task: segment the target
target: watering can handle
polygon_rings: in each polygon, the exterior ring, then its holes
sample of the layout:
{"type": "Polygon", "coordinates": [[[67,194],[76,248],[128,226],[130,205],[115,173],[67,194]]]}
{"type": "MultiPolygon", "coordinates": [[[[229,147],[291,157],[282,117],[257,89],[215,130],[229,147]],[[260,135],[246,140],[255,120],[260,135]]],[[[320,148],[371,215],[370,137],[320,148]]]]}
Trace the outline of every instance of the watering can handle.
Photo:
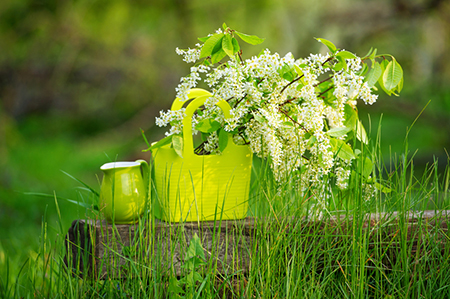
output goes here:
{"type": "MultiPolygon", "coordinates": [[[[188,97],[194,99],[186,106],[185,116],[183,120],[183,158],[186,154],[190,154],[194,155],[193,139],[192,134],[192,117],[194,113],[199,107],[203,105],[208,98],[212,97],[211,93],[203,89],[197,88],[193,88],[188,92],[188,97]]],[[[232,118],[230,113],[231,107],[225,100],[221,100],[215,104],[224,112],[225,119],[232,118]]],[[[186,103],[179,98],[176,98],[173,103],[171,109],[173,111],[181,109],[184,103],[186,103]]],[[[231,134],[228,134],[228,145],[233,144],[231,134]]]]}

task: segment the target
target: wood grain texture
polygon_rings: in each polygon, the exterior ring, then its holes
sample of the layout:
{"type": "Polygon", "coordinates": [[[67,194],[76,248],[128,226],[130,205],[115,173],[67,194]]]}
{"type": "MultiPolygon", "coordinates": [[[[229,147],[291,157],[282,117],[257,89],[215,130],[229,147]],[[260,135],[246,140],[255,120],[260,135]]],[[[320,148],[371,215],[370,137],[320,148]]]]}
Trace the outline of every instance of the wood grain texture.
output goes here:
{"type": "Polygon", "coordinates": [[[99,279],[118,278],[135,273],[129,267],[141,267],[150,271],[158,271],[164,275],[171,273],[182,277],[185,253],[194,234],[198,235],[201,240],[206,259],[219,274],[247,273],[251,267],[252,256],[258,255],[261,250],[259,246],[274,243],[281,238],[295,238],[303,244],[316,244],[322,246],[320,241],[323,236],[332,237],[337,246],[348,246],[353,236],[363,234],[368,241],[368,248],[378,247],[387,254],[386,268],[395,260],[400,250],[399,242],[406,239],[409,243],[408,248],[410,256],[418,254],[420,250],[425,250],[428,243],[445,245],[449,240],[447,235],[450,210],[401,213],[387,213],[367,214],[364,218],[354,219],[350,216],[329,217],[321,219],[312,219],[291,217],[281,219],[267,218],[248,218],[240,220],[192,223],[167,223],[159,221],[133,225],[109,225],[105,222],[96,221],[74,220],[66,238],[67,252],[65,259],[66,264],[73,268],[76,275],[93,277],[99,279]],[[403,236],[398,235],[407,233],[403,236]]]}

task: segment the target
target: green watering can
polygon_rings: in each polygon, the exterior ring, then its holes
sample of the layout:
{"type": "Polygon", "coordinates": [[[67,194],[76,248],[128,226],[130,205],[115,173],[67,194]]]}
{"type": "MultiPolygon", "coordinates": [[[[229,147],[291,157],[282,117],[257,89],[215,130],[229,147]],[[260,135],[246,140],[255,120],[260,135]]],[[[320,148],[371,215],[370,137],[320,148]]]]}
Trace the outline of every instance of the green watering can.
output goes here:
{"type": "MultiPolygon", "coordinates": [[[[186,108],[186,115],[183,121],[183,145],[182,158],[177,154],[170,144],[163,146],[152,151],[154,166],[154,180],[157,196],[153,199],[156,218],[171,222],[223,220],[232,219],[241,219],[246,217],[248,209],[248,202],[252,160],[253,155],[249,147],[245,145],[235,145],[230,133],[227,146],[221,155],[198,155],[194,153],[192,130],[192,117],[194,113],[212,94],[202,89],[191,89],[189,96],[192,100],[186,108]]],[[[222,100],[216,104],[223,112],[226,118],[230,118],[230,106],[226,101],[222,100]]],[[[184,103],[180,98],[176,98],[172,105],[171,110],[178,110],[182,108],[184,103]]]]}

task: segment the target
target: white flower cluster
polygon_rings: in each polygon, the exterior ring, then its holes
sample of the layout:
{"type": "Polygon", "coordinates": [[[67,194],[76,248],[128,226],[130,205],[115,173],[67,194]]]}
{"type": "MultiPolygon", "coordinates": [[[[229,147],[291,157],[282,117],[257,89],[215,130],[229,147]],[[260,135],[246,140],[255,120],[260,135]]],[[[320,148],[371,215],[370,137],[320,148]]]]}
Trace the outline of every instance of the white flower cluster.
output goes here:
{"type": "Polygon", "coordinates": [[[212,154],[221,154],[218,148],[218,144],[219,140],[217,133],[218,132],[212,132],[207,138],[207,143],[206,141],[204,149],[212,154]]]}
{"type": "Polygon", "coordinates": [[[190,71],[191,71],[189,75],[180,79],[180,83],[176,89],[177,94],[176,96],[184,101],[188,101],[188,94],[189,90],[197,86],[198,81],[202,80],[201,79],[200,73],[207,73],[210,69],[209,67],[202,65],[197,66],[199,67],[191,67],[190,71]]]}
{"type": "Polygon", "coordinates": [[[202,45],[198,44],[197,43],[196,48],[192,49],[185,50],[179,49],[177,46],[176,51],[176,53],[183,56],[183,61],[184,61],[188,63],[194,63],[199,59],[202,45]]]}
{"type": "Polygon", "coordinates": [[[347,189],[348,183],[348,179],[350,175],[350,170],[344,168],[340,166],[336,168],[336,173],[337,181],[336,183],[337,187],[343,190],[347,189]]]}
{"type": "Polygon", "coordinates": [[[372,94],[370,88],[366,82],[364,82],[364,77],[358,75],[351,71],[335,74],[333,80],[335,85],[335,89],[333,93],[340,102],[344,103],[350,100],[353,105],[357,105],[356,104],[355,98],[363,100],[365,104],[369,104],[371,105],[377,101],[378,95],[372,94]]]}
{"type": "MultiPolygon", "coordinates": [[[[348,182],[350,161],[345,161],[337,155],[332,146],[331,137],[326,133],[329,129],[343,127],[345,104],[355,106],[358,99],[367,104],[373,104],[377,98],[359,73],[362,63],[361,58],[347,59],[347,67],[334,71],[333,66],[333,57],[329,55],[311,54],[308,58],[295,60],[291,52],[282,57],[277,53],[272,54],[266,49],[262,54],[243,61],[236,58],[214,67],[200,65],[192,67],[189,75],[183,78],[176,89],[178,98],[187,100],[189,90],[194,87],[203,79],[211,90],[213,97],[207,101],[202,114],[195,120],[211,118],[219,122],[226,131],[232,134],[235,141],[241,143],[247,143],[256,155],[270,159],[273,172],[278,180],[283,180],[293,173],[301,173],[301,177],[312,184],[319,183],[325,175],[334,172],[337,178],[337,186],[342,189],[347,188],[348,182]],[[231,117],[225,120],[214,104],[221,99],[226,100],[232,106],[231,117]]],[[[162,112],[157,121],[158,126],[172,125],[168,135],[181,133],[181,121],[183,112],[162,112]]],[[[177,53],[184,56],[184,62],[194,62],[198,60],[200,51],[200,47],[185,51],[177,49],[177,53]]],[[[218,134],[214,132],[209,135],[204,149],[212,153],[218,153],[218,134]]],[[[345,135],[336,139],[345,140],[345,135]]]]}
{"type": "Polygon", "coordinates": [[[180,134],[182,131],[182,121],[185,116],[185,108],[181,108],[183,109],[173,111],[171,110],[166,111],[168,112],[162,111],[160,111],[160,116],[156,118],[156,125],[160,127],[164,127],[168,125],[169,124],[171,125],[170,130],[170,131],[165,133],[166,137],[175,134],[180,134]]]}
{"type": "Polygon", "coordinates": [[[375,196],[378,191],[374,184],[365,183],[362,188],[362,192],[363,200],[368,201],[369,201],[375,196]]]}

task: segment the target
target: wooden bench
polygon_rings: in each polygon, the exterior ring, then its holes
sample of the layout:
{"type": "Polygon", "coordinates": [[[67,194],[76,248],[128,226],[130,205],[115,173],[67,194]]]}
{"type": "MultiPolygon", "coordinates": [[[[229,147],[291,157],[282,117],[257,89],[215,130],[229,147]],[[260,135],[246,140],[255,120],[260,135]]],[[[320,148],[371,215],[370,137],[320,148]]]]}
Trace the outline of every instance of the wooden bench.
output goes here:
{"type": "Polygon", "coordinates": [[[447,237],[448,224],[450,220],[450,210],[438,211],[410,212],[405,214],[393,213],[368,214],[362,219],[354,219],[350,216],[329,217],[325,219],[310,220],[306,218],[299,219],[294,217],[281,219],[267,218],[248,218],[240,220],[192,223],[166,223],[158,220],[153,223],[144,223],[132,225],[109,225],[103,221],[74,220],[66,237],[67,253],[65,259],[67,265],[74,269],[74,274],[98,279],[119,278],[128,275],[127,265],[135,260],[146,262],[140,266],[149,268],[156,267],[161,271],[181,276],[185,253],[190,241],[196,233],[200,238],[207,260],[215,264],[218,273],[226,275],[233,273],[247,273],[251,266],[252,254],[257,253],[261,238],[278,238],[286,237],[305,238],[306,242],[316,242],[326,230],[327,235],[348,240],[356,230],[367,235],[371,244],[383,244],[389,248],[390,260],[395,260],[399,241],[399,231],[406,232],[412,255],[422,248],[423,238],[432,235],[435,241],[444,245],[450,241],[447,237]]]}

